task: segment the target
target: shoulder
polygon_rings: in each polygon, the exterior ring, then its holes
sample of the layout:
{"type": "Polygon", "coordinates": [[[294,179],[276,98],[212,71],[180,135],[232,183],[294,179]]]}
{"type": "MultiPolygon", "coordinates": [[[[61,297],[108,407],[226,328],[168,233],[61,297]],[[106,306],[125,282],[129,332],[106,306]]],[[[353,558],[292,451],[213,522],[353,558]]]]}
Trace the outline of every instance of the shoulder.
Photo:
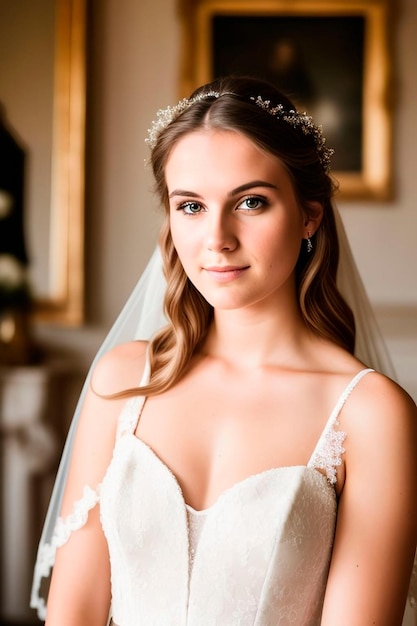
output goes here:
{"type": "Polygon", "coordinates": [[[326,340],[317,340],[315,347],[315,369],[330,374],[327,378],[328,387],[324,383],[322,389],[327,389],[332,398],[335,394],[334,382],[338,385],[341,380],[349,392],[340,417],[343,424],[343,429],[350,433],[364,434],[369,430],[374,432],[402,427],[412,433],[416,434],[417,422],[417,408],[415,402],[405,390],[390,378],[374,370],[370,370],[363,376],[358,378],[352,388],[351,384],[356,378],[356,374],[367,371],[367,366],[343,349],[326,340]],[[331,362],[331,372],[327,369],[331,362]]]}
{"type": "Polygon", "coordinates": [[[110,395],[124,391],[138,386],[142,376],[146,363],[148,342],[142,341],[131,341],[117,346],[111,349],[100,358],[93,370],[91,381],[91,387],[98,395],[110,395]]]}
{"type": "Polygon", "coordinates": [[[366,428],[367,425],[383,427],[398,426],[402,423],[407,427],[415,429],[417,425],[417,408],[415,402],[406,391],[395,382],[387,377],[375,371],[371,371],[359,381],[347,404],[346,410],[348,423],[357,429],[366,428]]]}
{"type": "Polygon", "coordinates": [[[384,474],[388,471],[392,474],[403,472],[405,477],[417,476],[417,406],[408,393],[392,380],[377,372],[371,372],[360,380],[348,400],[341,416],[342,429],[348,434],[345,444],[347,472],[362,479],[365,472],[369,475],[384,474]]]}
{"type": "Polygon", "coordinates": [[[90,470],[96,480],[92,480],[87,484],[98,484],[99,478],[107,466],[113,450],[117,426],[121,412],[126,402],[126,395],[117,393],[138,386],[140,381],[145,364],[147,343],[138,341],[122,344],[110,350],[99,359],[92,372],[90,384],[87,388],[80,411],[80,415],[77,427],[76,442],[77,459],[85,458],[93,460],[94,470],[90,470]]]}
{"type": "Polygon", "coordinates": [[[115,347],[101,357],[93,368],[90,384],[86,386],[86,391],[83,395],[77,419],[68,485],[66,489],[63,510],[64,516],[72,511],[74,502],[80,499],[85,485],[95,487],[101,483],[112,458],[120,416],[126,402],[126,397],[121,395],[116,397],[111,395],[138,386],[145,365],[147,344],[143,342],[131,342],[115,347]]]}

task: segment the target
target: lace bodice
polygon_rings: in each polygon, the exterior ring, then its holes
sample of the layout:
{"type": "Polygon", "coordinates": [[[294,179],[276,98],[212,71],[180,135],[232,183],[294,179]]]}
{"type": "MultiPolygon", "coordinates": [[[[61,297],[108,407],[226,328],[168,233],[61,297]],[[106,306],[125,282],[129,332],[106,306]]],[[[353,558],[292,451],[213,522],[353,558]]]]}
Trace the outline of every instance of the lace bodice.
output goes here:
{"type": "Polygon", "coordinates": [[[112,574],[112,608],[114,621],[121,626],[162,626],[168,623],[180,626],[285,625],[315,626],[319,624],[335,527],[336,499],[333,485],[336,479],[336,467],[342,462],[343,444],[346,434],[338,429],[338,416],[343,405],[354,387],[368,370],[364,370],[348,386],[336,406],[307,466],[274,468],[247,478],[225,491],[214,505],[201,514],[193,512],[186,504],[176,478],[148,446],[134,435],[144,399],[139,397],[128,400],[120,418],[118,438],[111,463],[101,487],[101,520],[110,550],[112,574]]]}
{"type": "Polygon", "coordinates": [[[216,505],[208,510],[194,554],[190,549],[187,509],[175,478],[146,445],[133,436],[125,436],[120,441],[101,489],[101,516],[111,555],[113,620],[121,626],[183,624],[198,626],[219,625],[318,624],[333,537],[336,507],[334,491],[323,475],[308,467],[277,468],[250,477],[223,493],[216,505]]]}

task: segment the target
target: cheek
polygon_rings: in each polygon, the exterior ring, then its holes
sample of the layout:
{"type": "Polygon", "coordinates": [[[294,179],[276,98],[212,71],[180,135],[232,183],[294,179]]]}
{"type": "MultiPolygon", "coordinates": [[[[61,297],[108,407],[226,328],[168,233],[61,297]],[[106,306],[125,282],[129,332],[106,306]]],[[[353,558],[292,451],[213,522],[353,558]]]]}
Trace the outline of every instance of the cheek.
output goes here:
{"type": "Polygon", "coordinates": [[[186,249],[185,242],[186,244],[186,237],[181,229],[176,228],[176,224],[171,222],[171,226],[170,228],[172,241],[178,255],[181,256],[185,253],[186,249]]]}
{"type": "Polygon", "coordinates": [[[177,224],[175,219],[171,221],[170,229],[172,242],[181,263],[188,276],[191,263],[195,256],[193,248],[194,240],[190,232],[182,228],[178,228],[177,224]]]}
{"type": "Polygon", "coordinates": [[[264,253],[267,249],[270,254],[279,256],[279,257],[291,254],[296,250],[299,250],[302,242],[302,230],[297,223],[284,224],[285,223],[274,228],[264,229],[263,236],[258,238],[258,246],[264,253]]]}
{"type": "Polygon", "coordinates": [[[298,260],[302,244],[302,237],[296,229],[283,229],[282,231],[273,233],[269,232],[263,239],[262,243],[258,245],[260,255],[266,257],[266,264],[271,272],[279,271],[290,272],[294,269],[298,260]]]}
{"type": "Polygon", "coordinates": [[[171,212],[169,222],[169,228],[171,236],[174,246],[178,253],[178,249],[182,247],[182,240],[184,236],[180,227],[179,229],[178,217],[175,213],[171,212]]]}

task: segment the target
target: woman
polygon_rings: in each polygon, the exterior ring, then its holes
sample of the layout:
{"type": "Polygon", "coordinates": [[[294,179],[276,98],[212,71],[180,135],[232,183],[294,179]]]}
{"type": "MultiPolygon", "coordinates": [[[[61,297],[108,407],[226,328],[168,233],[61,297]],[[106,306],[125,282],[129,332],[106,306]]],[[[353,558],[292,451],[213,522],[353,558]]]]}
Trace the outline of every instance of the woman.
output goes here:
{"type": "Polygon", "coordinates": [[[189,99],[160,112],[150,132],[151,158],[158,193],[167,213],[159,240],[166,279],[165,313],[169,323],[147,342],[133,340],[108,351],[97,363],[80,414],[58,528],[39,556],[42,577],[57,556],[48,601],[47,626],[106,624],[109,613],[117,626],[150,625],[238,625],[360,626],[401,624],[416,545],[417,443],[415,404],[399,386],[354,356],[355,326],[352,312],[337,289],[338,241],[331,199],[334,187],[328,173],[331,154],[318,127],[272,86],[253,79],[228,78],[201,88],[189,99]]]}

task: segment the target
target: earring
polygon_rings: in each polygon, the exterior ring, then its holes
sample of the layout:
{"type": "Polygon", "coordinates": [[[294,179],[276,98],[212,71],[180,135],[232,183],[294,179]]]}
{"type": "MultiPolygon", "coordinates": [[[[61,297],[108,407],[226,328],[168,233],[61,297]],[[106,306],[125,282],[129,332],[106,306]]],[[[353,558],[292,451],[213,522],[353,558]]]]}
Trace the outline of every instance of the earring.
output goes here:
{"type": "Polygon", "coordinates": [[[310,236],[311,238],[311,234],[312,233],[308,232],[307,241],[307,253],[311,253],[313,249],[313,245],[310,236]]]}

